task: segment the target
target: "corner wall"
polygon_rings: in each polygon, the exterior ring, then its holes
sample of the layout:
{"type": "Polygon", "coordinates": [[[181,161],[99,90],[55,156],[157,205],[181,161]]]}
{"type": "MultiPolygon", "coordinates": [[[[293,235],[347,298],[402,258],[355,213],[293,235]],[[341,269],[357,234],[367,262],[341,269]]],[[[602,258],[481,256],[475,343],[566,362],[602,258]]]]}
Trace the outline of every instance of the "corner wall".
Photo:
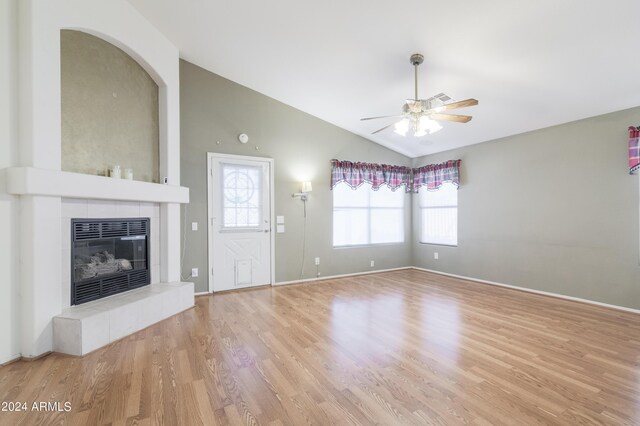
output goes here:
{"type": "Polygon", "coordinates": [[[639,176],[629,176],[627,169],[627,126],[640,124],[640,107],[414,159],[414,166],[461,158],[461,185],[459,190],[458,227],[459,242],[457,247],[417,244],[419,226],[414,202],[414,228],[413,265],[428,269],[632,308],[640,309],[640,287],[639,176]],[[435,261],[432,254],[437,251],[440,259],[435,261]]]}
{"type": "Polygon", "coordinates": [[[5,186],[5,176],[1,169],[16,165],[17,157],[18,125],[17,108],[18,63],[17,48],[17,0],[1,0],[0,5],[0,93],[4,94],[0,98],[0,364],[7,362],[20,356],[19,337],[19,284],[16,273],[19,260],[17,253],[17,236],[15,231],[18,227],[19,211],[18,198],[7,194],[5,186]]]}
{"type": "MultiPolygon", "coordinates": [[[[182,184],[190,188],[191,200],[187,212],[186,249],[182,276],[188,276],[191,268],[199,267],[200,277],[189,280],[196,282],[196,292],[208,291],[207,274],[207,152],[275,158],[275,215],[285,215],[285,233],[276,234],[276,283],[300,279],[302,260],[303,204],[299,198],[292,198],[290,194],[300,191],[300,181],[311,181],[314,186],[307,205],[307,245],[304,278],[316,277],[315,257],[320,257],[319,273],[324,276],[409,266],[411,258],[410,209],[406,208],[405,223],[405,244],[333,249],[332,244],[332,201],[330,187],[330,159],[335,158],[347,160],[409,165],[410,159],[381,146],[205,70],[185,61],[181,61],[180,73],[181,85],[181,136],[182,184]],[[237,137],[241,132],[249,135],[249,141],[245,146],[239,143],[237,137]],[[190,224],[194,221],[200,222],[199,231],[191,231],[190,224]],[[376,268],[370,268],[370,260],[375,260],[376,268]]],[[[410,206],[411,195],[405,195],[405,202],[410,206]]]]}

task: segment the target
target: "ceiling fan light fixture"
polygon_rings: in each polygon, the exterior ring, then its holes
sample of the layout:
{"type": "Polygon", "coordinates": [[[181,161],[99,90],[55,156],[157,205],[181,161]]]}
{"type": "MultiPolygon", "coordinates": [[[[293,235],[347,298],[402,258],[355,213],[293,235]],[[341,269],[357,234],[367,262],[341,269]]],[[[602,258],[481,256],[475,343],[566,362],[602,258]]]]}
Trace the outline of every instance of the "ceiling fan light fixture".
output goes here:
{"type": "MultiPolygon", "coordinates": [[[[422,116],[419,120],[418,130],[426,133],[427,134],[432,134],[437,132],[442,129],[442,126],[434,120],[431,119],[427,116],[422,116]]],[[[418,136],[417,131],[415,136],[418,136]]]]}
{"type": "Polygon", "coordinates": [[[405,136],[409,129],[409,121],[406,117],[396,123],[394,126],[395,129],[394,132],[402,136],[405,136]]]}
{"type": "Polygon", "coordinates": [[[411,63],[414,67],[414,98],[406,100],[402,107],[402,114],[398,115],[390,115],[361,118],[361,121],[379,119],[394,118],[403,117],[399,122],[389,124],[371,133],[377,134],[394,126],[394,133],[405,137],[409,131],[415,137],[420,137],[440,131],[442,127],[437,121],[446,121],[450,122],[467,123],[473,118],[467,115],[443,114],[440,112],[477,105],[478,101],[472,98],[461,101],[453,102],[451,97],[443,93],[440,93],[428,99],[419,99],[418,94],[418,66],[423,62],[424,58],[422,54],[413,54],[410,59],[411,63]]]}

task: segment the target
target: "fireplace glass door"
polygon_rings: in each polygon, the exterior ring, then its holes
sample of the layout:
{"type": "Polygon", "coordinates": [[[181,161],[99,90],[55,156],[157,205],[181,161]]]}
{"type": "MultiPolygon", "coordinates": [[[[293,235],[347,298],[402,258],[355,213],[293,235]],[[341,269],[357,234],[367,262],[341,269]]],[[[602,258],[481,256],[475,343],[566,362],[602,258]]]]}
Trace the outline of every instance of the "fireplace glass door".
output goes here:
{"type": "Polygon", "coordinates": [[[137,218],[133,219],[85,220],[72,219],[72,304],[78,304],[97,299],[149,284],[149,218],[137,218]]]}

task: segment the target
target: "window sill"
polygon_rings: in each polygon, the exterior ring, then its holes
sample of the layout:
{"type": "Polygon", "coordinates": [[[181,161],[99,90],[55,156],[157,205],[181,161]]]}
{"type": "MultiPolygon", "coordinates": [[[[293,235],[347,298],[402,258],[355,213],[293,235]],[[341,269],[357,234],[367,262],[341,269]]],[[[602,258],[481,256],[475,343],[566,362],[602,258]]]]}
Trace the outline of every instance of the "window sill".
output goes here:
{"type": "Polygon", "coordinates": [[[340,249],[359,248],[376,247],[393,246],[397,246],[405,244],[404,240],[403,242],[385,243],[368,244],[352,245],[334,246],[331,248],[336,249],[340,249]]]}
{"type": "Polygon", "coordinates": [[[453,244],[435,243],[420,242],[419,240],[418,244],[425,245],[437,246],[450,247],[458,247],[458,244],[453,245],[453,244]]]}

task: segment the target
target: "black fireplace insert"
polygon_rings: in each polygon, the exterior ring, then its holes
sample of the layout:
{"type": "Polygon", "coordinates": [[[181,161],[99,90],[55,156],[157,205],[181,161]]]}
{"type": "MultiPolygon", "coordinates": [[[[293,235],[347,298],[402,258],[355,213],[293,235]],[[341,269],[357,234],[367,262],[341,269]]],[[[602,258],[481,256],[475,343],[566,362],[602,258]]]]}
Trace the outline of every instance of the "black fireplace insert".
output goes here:
{"type": "Polygon", "coordinates": [[[150,222],[149,218],[133,218],[129,219],[71,219],[71,280],[72,284],[71,304],[76,305],[95,300],[150,284],[150,263],[149,258],[150,222]]]}

